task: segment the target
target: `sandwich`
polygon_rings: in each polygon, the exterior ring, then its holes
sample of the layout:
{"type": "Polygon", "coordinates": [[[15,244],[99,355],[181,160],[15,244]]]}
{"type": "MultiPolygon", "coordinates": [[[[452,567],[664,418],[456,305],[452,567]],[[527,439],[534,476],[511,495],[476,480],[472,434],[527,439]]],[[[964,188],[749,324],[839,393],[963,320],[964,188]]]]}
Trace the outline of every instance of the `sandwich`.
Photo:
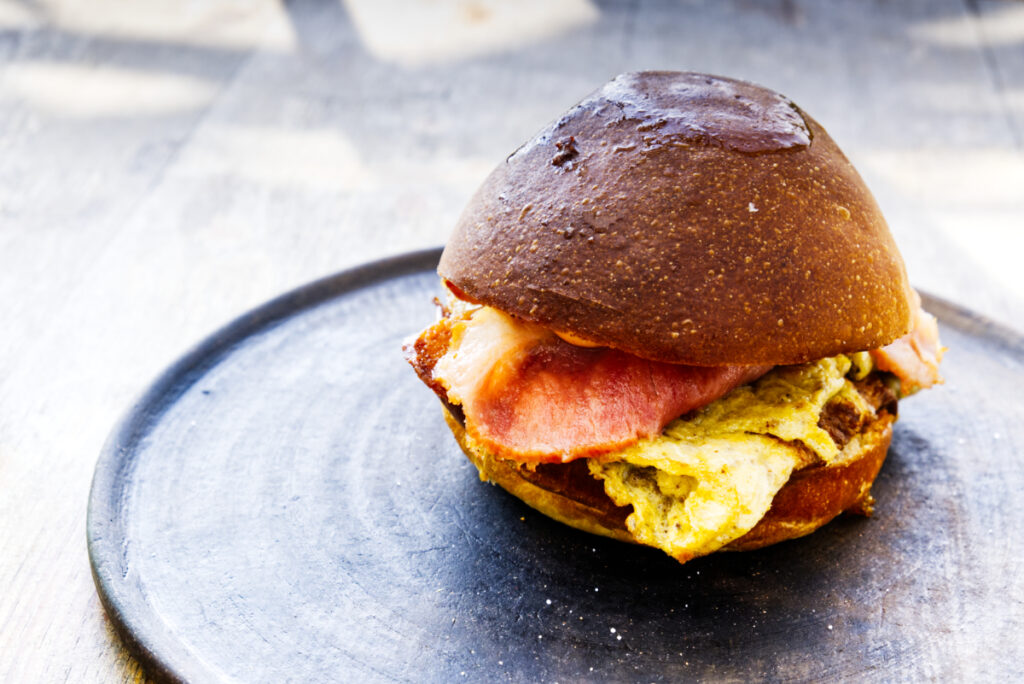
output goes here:
{"type": "Polygon", "coordinates": [[[404,354],[421,380],[436,393],[454,438],[485,480],[492,481],[540,512],[580,530],[660,549],[681,562],[719,550],[749,550],[808,534],[843,512],[871,514],[871,486],[887,454],[899,399],[938,383],[942,352],[935,318],[923,311],[879,207],[855,169],[822,127],[789,99],[771,90],[738,80],[694,73],[642,72],[619,75],[579,103],[499,164],[471,199],[442,254],[438,268],[443,288],[436,321],[404,345],[404,354]]]}

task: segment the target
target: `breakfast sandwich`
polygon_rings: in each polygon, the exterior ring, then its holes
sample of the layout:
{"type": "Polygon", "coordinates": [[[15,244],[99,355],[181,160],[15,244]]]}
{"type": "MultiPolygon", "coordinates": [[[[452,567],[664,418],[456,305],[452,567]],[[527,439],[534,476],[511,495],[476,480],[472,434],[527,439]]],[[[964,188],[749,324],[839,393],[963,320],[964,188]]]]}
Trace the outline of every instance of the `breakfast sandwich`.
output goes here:
{"type": "Polygon", "coordinates": [[[541,512],[578,529],[661,549],[681,562],[722,549],[752,549],[808,534],[844,511],[871,514],[870,489],[889,448],[899,400],[938,382],[942,351],[935,318],[922,310],[881,212],[859,175],[823,128],[785,96],[750,83],[696,73],[645,72],[620,75],[583,100],[500,163],[471,199],[443,253],[438,269],[445,293],[437,320],[404,346],[407,359],[425,384],[437,394],[453,436],[482,475],[541,512]]]}

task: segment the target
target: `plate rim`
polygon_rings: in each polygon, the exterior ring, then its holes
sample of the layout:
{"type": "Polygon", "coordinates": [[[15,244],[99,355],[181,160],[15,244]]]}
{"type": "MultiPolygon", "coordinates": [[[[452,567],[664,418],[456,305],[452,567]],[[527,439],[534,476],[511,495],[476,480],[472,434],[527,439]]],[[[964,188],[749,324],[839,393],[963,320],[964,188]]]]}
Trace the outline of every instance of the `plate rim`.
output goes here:
{"type": "MultiPolygon", "coordinates": [[[[103,444],[95,465],[88,499],[86,521],[86,542],[92,577],[104,611],[127,650],[140,662],[147,676],[158,681],[183,682],[223,678],[226,673],[201,659],[167,626],[148,600],[127,562],[130,541],[123,532],[127,497],[124,485],[131,481],[134,446],[171,397],[171,403],[191,384],[187,379],[205,367],[213,367],[240,341],[315,306],[368,285],[419,272],[436,269],[443,247],[435,246],[362,263],[293,288],[237,316],[195,344],[150,381],[119,418],[103,444]],[[134,597],[150,608],[141,613],[126,606],[134,597]]],[[[1024,333],[966,307],[924,291],[919,291],[926,309],[944,323],[987,338],[1024,358],[1024,333]]]]}
{"type": "Polygon", "coordinates": [[[131,480],[126,474],[135,465],[128,445],[135,444],[155,414],[150,409],[165,404],[168,394],[179,395],[184,388],[181,381],[203,367],[215,365],[238,341],[328,300],[371,284],[436,267],[443,247],[435,246],[366,262],[293,288],[234,318],[200,340],[151,380],[118,419],[102,446],[93,471],[86,513],[86,543],[91,572],[98,596],[106,614],[125,646],[142,665],[146,675],[158,681],[179,682],[204,681],[216,678],[223,673],[213,667],[208,667],[165,625],[157,612],[151,609],[140,617],[126,607],[130,597],[142,593],[126,562],[129,540],[115,533],[124,531],[122,518],[126,496],[122,484],[131,480]]]}

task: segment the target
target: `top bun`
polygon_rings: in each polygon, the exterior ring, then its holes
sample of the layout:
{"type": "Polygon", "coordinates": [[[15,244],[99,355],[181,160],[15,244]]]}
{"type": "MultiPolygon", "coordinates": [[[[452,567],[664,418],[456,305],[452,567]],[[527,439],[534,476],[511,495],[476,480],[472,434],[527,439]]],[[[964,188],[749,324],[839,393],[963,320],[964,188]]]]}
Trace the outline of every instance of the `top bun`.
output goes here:
{"type": "Polygon", "coordinates": [[[642,72],[624,74],[610,81],[528,142],[491,173],[463,213],[441,258],[438,273],[465,297],[572,336],[655,360],[698,365],[799,363],[835,354],[881,347],[909,331],[911,322],[910,291],[903,262],[877,205],[859,175],[822,127],[781,94],[746,82],[694,73],[642,72]]]}

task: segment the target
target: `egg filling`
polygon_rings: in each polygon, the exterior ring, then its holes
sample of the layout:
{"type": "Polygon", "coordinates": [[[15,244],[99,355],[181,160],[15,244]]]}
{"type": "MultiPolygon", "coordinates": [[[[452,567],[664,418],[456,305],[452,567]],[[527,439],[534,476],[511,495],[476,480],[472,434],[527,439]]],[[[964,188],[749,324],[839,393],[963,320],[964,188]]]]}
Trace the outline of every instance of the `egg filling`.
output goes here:
{"type": "Polygon", "coordinates": [[[740,387],[700,410],[671,422],[660,436],[639,442],[621,451],[587,461],[591,475],[603,481],[605,492],[618,505],[634,507],[625,524],[638,542],[659,548],[682,561],[716,550],[750,531],[767,512],[776,493],[783,487],[794,470],[815,463],[833,464],[844,461],[844,451],[819,423],[824,408],[831,401],[845,401],[861,415],[874,416],[874,410],[852,383],[870,371],[866,355],[840,355],[801,365],[777,367],[754,383],[740,387]]]}

